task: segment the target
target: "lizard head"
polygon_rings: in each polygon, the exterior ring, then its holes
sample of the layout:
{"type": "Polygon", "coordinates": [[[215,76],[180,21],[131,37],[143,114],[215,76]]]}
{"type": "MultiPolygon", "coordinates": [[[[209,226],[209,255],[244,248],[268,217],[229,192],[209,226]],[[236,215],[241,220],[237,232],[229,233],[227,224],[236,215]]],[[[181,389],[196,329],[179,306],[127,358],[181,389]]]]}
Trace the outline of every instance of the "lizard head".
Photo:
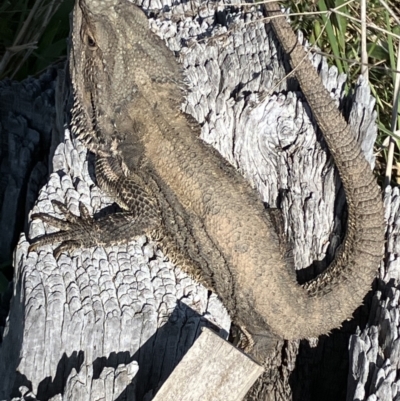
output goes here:
{"type": "Polygon", "coordinates": [[[148,20],[142,10],[125,0],[76,0],[73,19],[72,44],[70,55],[70,67],[74,96],[74,105],[72,111],[72,128],[76,135],[92,152],[105,156],[112,155],[117,156],[127,135],[132,139],[136,127],[140,126],[140,116],[132,120],[127,110],[133,106],[136,110],[136,116],[146,113],[146,107],[155,107],[146,101],[146,91],[154,93],[155,85],[166,82],[167,87],[175,88],[169,96],[181,98],[182,92],[176,82],[181,79],[181,72],[172,52],[168,50],[162,40],[150,31],[148,20]],[[167,84],[173,81],[174,85],[167,84]]]}

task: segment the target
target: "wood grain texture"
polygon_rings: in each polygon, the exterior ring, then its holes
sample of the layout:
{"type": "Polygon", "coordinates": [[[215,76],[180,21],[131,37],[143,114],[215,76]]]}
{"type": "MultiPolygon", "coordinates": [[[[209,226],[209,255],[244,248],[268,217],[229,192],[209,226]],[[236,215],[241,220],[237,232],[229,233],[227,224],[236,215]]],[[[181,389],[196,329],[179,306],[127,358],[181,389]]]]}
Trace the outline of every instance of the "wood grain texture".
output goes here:
{"type": "Polygon", "coordinates": [[[263,371],[262,367],[208,329],[205,328],[194,344],[178,365],[153,399],[155,401],[196,401],[200,400],[207,401],[241,401],[254,382],[263,371]]]}
{"type": "Polygon", "coordinates": [[[347,400],[351,401],[373,399],[377,399],[386,401],[398,399],[400,395],[400,384],[398,373],[400,364],[399,315],[399,282],[400,276],[398,232],[400,228],[399,212],[400,200],[398,187],[392,188],[388,187],[385,191],[385,201],[387,225],[387,239],[385,261],[379,271],[376,288],[371,301],[371,308],[366,328],[360,329],[351,337],[349,345],[350,351],[350,360],[348,382],[348,391],[347,400]]]}
{"type": "MultiPolygon", "coordinates": [[[[82,250],[70,256],[64,255],[56,263],[49,247],[36,254],[27,254],[27,241],[22,235],[14,257],[16,274],[14,296],[1,350],[0,376],[4,378],[0,387],[0,399],[32,393],[38,399],[96,399],[101,393],[107,399],[125,399],[150,400],[194,341],[204,324],[217,324],[225,335],[229,329],[229,319],[217,299],[167,261],[154,244],[143,238],[124,247],[82,250]]],[[[313,260],[322,262],[306,270],[305,277],[311,277],[329,263],[342,233],[344,203],[339,182],[323,142],[315,131],[315,124],[297,86],[284,80],[285,71],[280,52],[261,20],[261,12],[250,9],[245,13],[232,8],[216,14],[214,3],[202,3],[199,7],[192,3],[179,4],[163,15],[160,10],[169,4],[153,1],[142,5],[159,13],[157,18],[150,21],[151,27],[165,39],[172,50],[179,52],[191,90],[183,107],[203,124],[202,138],[213,145],[255,185],[266,203],[282,208],[286,231],[292,244],[296,266],[300,269],[309,267],[313,260]]],[[[34,211],[54,213],[49,199],[65,200],[72,212],[78,213],[78,200],[83,201],[94,214],[113,201],[99,191],[92,179],[85,149],[78,142],[72,141],[67,130],[65,143],[58,145],[53,161],[53,172],[41,193],[34,211]]],[[[311,399],[317,387],[327,383],[316,383],[307,359],[296,358],[300,343],[278,343],[257,394],[268,394],[269,399],[311,399]]],[[[372,147],[376,134],[374,106],[367,84],[360,79],[352,101],[351,112],[346,106],[345,113],[360,136],[369,161],[373,160],[372,147]]],[[[318,56],[313,56],[313,64],[319,68],[325,84],[338,102],[343,96],[342,88],[345,78],[318,56]]],[[[320,345],[330,341],[322,339],[307,344],[322,373],[328,365],[321,355],[320,345]]],[[[29,230],[32,237],[51,230],[36,221],[29,230]]],[[[339,380],[339,390],[342,394],[347,387],[339,380]]],[[[392,235],[395,250],[397,237],[394,228],[392,235]]],[[[388,206],[397,199],[394,193],[388,206]]],[[[386,331],[392,336],[393,325],[386,331]]]]}
{"type": "Polygon", "coordinates": [[[38,79],[30,78],[22,82],[16,82],[5,80],[0,82],[0,176],[0,227],[5,228],[0,231],[0,263],[8,262],[12,257],[12,253],[20,232],[26,229],[25,211],[32,208],[36,200],[38,191],[47,179],[47,172],[46,163],[50,149],[53,124],[55,117],[54,98],[56,69],[50,69],[38,79]]]}

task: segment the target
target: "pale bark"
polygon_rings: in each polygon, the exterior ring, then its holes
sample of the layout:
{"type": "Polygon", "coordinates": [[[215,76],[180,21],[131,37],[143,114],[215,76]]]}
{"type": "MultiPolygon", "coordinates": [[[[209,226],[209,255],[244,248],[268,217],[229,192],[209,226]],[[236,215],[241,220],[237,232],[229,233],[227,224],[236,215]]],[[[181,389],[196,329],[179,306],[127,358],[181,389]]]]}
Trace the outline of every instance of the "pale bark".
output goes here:
{"type": "MultiPolygon", "coordinates": [[[[27,253],[28,242],[22,234],[14,257],[15,275],[14,295],[1,349],[0,399],[18,396],[18,388],[29,389],[37,399],[72,400],[113,399],[150,400],[195,340],[204,325],[217,326],[221,335],[227,335],[231,321],[217,298],[170,263],[154,243],[150,243],[143,237],[127,246],[85,249],[54,261],[51,247],[45,247],[38,253],[27,253]]],[[[246,15],[233,8],[215,10],[215,4],[207,3],[199,7],[191,2],[174,7],[171,13],[160,14],[149,25],[166,40],[171,50],[178,51],[191,89],[181,109],[191,114],[202,124],[202,138],[213,145],[252,182],[268,205],[281,208],[299,274],[303,279],[312,277],[329,263],[345,229],[345,204],[340,183],[329,155],[312,119],[312,114],[293,80],[286,81],[281,52],[270,30],[265,28],[259,11],[250,10],[246,15]],[[215,18],[227,26],[215,25],[215,18]]],[[[278,343],[262,381],[248,399],[298,400],[345,399],[347,371],[347,340],[363,315],[358,313],[359,320],[354,320],[328,338],[302,342],[298,356],[299,342],[278,343]]],[[[398,310],[390,302],[379,308],[374,300],[374,310],[381,318],[370,318],[378,329],[371,328],[350,343],[353,369],[347,399],[362,400],[394,382],[398,361],[398,310]],[[365,373],[369,370],[379,372],[372,379],[365,373]],[[365,387],[365,398],[360,397],[361,387],[365,387]],[[387,381],[378,380],[383,374],[387,381]]],[[[65,139],[57,146],[52,162],[52,173],[39,195],[34,211],[55,213],[49,200],[56,199],[64,202],[78,215],[78,202],[83,201],[94,214],[113,202],[100,191],[93,180],[86,150],[65,130],[65,139]]],[[[324,83],[338,101],[359,136],[369,161],[373,162],[372,148],[376,135],[374,103],[367,84],[360,78],[353,97],[342,101],[345,78],[334,68],[328,69],[326,61],[316,54],[312,61],[320,70],[324,83]]],[[[381,277],[397,277],[398,189],[386,197],[390,219],[387,266],[381,268],[381,277]]],[[[33,237],[53,230],[39,221],[30,224],[29,235],[33,237]]],[[[382,291],[387,297],[399,300],[394,287],[382,291]]],[[[160,1],[150,1],[152,11],[162,8],[160,1]]]]}

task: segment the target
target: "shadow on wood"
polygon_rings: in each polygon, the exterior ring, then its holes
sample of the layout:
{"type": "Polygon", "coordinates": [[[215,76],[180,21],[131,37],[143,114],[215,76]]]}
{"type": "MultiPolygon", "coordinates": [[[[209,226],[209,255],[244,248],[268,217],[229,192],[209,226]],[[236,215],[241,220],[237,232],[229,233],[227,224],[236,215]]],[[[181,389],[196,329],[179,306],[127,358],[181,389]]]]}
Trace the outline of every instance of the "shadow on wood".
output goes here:
{"type": "MultiPolygon", "coordinates": [[[[104,376],[110,374],[115,381],[122,366],[127,366],[138,363],[140,369],[131,382],[124,388],[116,399],[120,401],[128,399],[145,400],[150,400],[161,385],[165,382],[184,356],[191,348],[193,343],[200,334],[201,327],[209,327],[225,336],[228,334],[203,318],[195,311],[183,303],[179,302],[165,324],[157,330],[139,350],[131,356],[128,352],[110,353],[108,357],[102,357],[94,360],[92,366],[84,366],[85,356],[83,350],[77,350],[68,356],[64,353],[57,365],[55,377],[46,377],[39,383],[36,398],[40,400],[47,400],[58,394],[65,394],[68,390],[68,385],[72,378],[78,377],[82,370],[92,370],[92,374],[83,373],[85,377],[92,376],[92,387],[96,387],[96,382],[105,382],[104,376]],[[198,327],[194,338],[177,333],[185,328],[185,323],[199,319],[203,322],[198,327]],[[186,315],[186,321],[181,317],[186,315]]],[[[17,366],[13,369],[13,364],[18,364],[18,357],[13,359],[9,358],[5,365],[8,376],[5,380],[12,380],[8,384],[11,389],[10,398],[21,396],[20,387],[24,387],[27,391],[32,391],[32,384],[29,378],[17,371],[17,366]]],[[[255,371],[260,373],[259,366],[252,362],[249,358],[242,354],[244,360],[249,360],[255,371]]],[[[12,338],[21,338],[23,331],[22,325],[19,332],[14,331],[12,338]]],[[[12,355],[17,356],[20,350],[13,347],[12,355]]],[[[14,324],[10,326],[15,330],[18,326],[14,324]]],[[[18,297],[14,297],[13,302],[17,301],[18,297]]],[[[7,383],[2,383],[3,390],[7,383]]],[[[20,310],[21,316],[25,313],[20,310]]],[[[234,347],[227,343],[228,347],[234,347]]]]}

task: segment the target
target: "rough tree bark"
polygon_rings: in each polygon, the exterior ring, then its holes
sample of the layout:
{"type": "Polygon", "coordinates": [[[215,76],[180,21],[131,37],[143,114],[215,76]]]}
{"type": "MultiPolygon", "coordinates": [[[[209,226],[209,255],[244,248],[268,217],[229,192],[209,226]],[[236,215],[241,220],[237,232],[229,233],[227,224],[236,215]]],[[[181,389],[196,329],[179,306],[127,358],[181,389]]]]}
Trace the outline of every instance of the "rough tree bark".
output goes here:
{"type": "MultiPolygon", "coordinates": [[[[54,261],[51,247],[45,247],[38,253],[27,253],[28,241],[22,233],[14,255],[15,278],[11,307],[0,351],[0,399],[76,400],[107,399],[150,400],[197,337],[202,326],[213,326],[225,338],[230,330],[229,316],[217,298],[170,263],[156,246],[144,237],[120,247],[84,249],[54,261]]],[[[345,230],[345,203],[340,183],[322,138],[318,133],[310,111],[294,81],[285,79],[286,65],[280,49],[258,9],[193,2],[183,3],[153,0],[142,2],[143,9],[152,11],[150,25],[181,58],[190,89],[182,109],[191,114],[202,124],[202,138],[217,148],[258,190],[262,199],[270,206],[281,208],[300,279],[304,281],[318,273],[330,262],[345,230]]],[[[398,287],[399,268],[397,264],[399,218],[399,194],[397,188],[386,192],[388,231],[387,257],[379,272],[378,290],[373,296],[371,318],[366,318],[366,308],[360,308],[354,319],[328,337],[299,342],[282,342],[277,345],[264,376],[247,399],[289,400],[346,399],[363,400],[373,393],[385,400],[394,399],[399,392],[397,383],[398,351],[398,287]],[[359,323],[366,328],[351,338],[349,381],[347,386],[347,342],[359,323]]],[[[72,139],[67,128],[53,155],[48,182],[41,190],[33,210],[54,213],[50,199],[64,201],[78,215],[78,202],[82,200],[95,215],[113,202],[95,186],[91,158],[81,144],[72,139]]],[[[372,148],[376,135],[374,104],[366,82],[360,79],[352,96],[344,99],[343,86],[346,79],[317,54],[312,59],[324,82],[356,131],[368,160],[373,164],[372,148]]],[[[34,237],[53,230],[39,221],[29,224],[29,236],[34,237]]],[[[59,91],[57,96],[58,128],[65,118],[60,106],[65,93],[59,91]]],[[[6,188],[2,211],[10,197],[6,188]]]]}

